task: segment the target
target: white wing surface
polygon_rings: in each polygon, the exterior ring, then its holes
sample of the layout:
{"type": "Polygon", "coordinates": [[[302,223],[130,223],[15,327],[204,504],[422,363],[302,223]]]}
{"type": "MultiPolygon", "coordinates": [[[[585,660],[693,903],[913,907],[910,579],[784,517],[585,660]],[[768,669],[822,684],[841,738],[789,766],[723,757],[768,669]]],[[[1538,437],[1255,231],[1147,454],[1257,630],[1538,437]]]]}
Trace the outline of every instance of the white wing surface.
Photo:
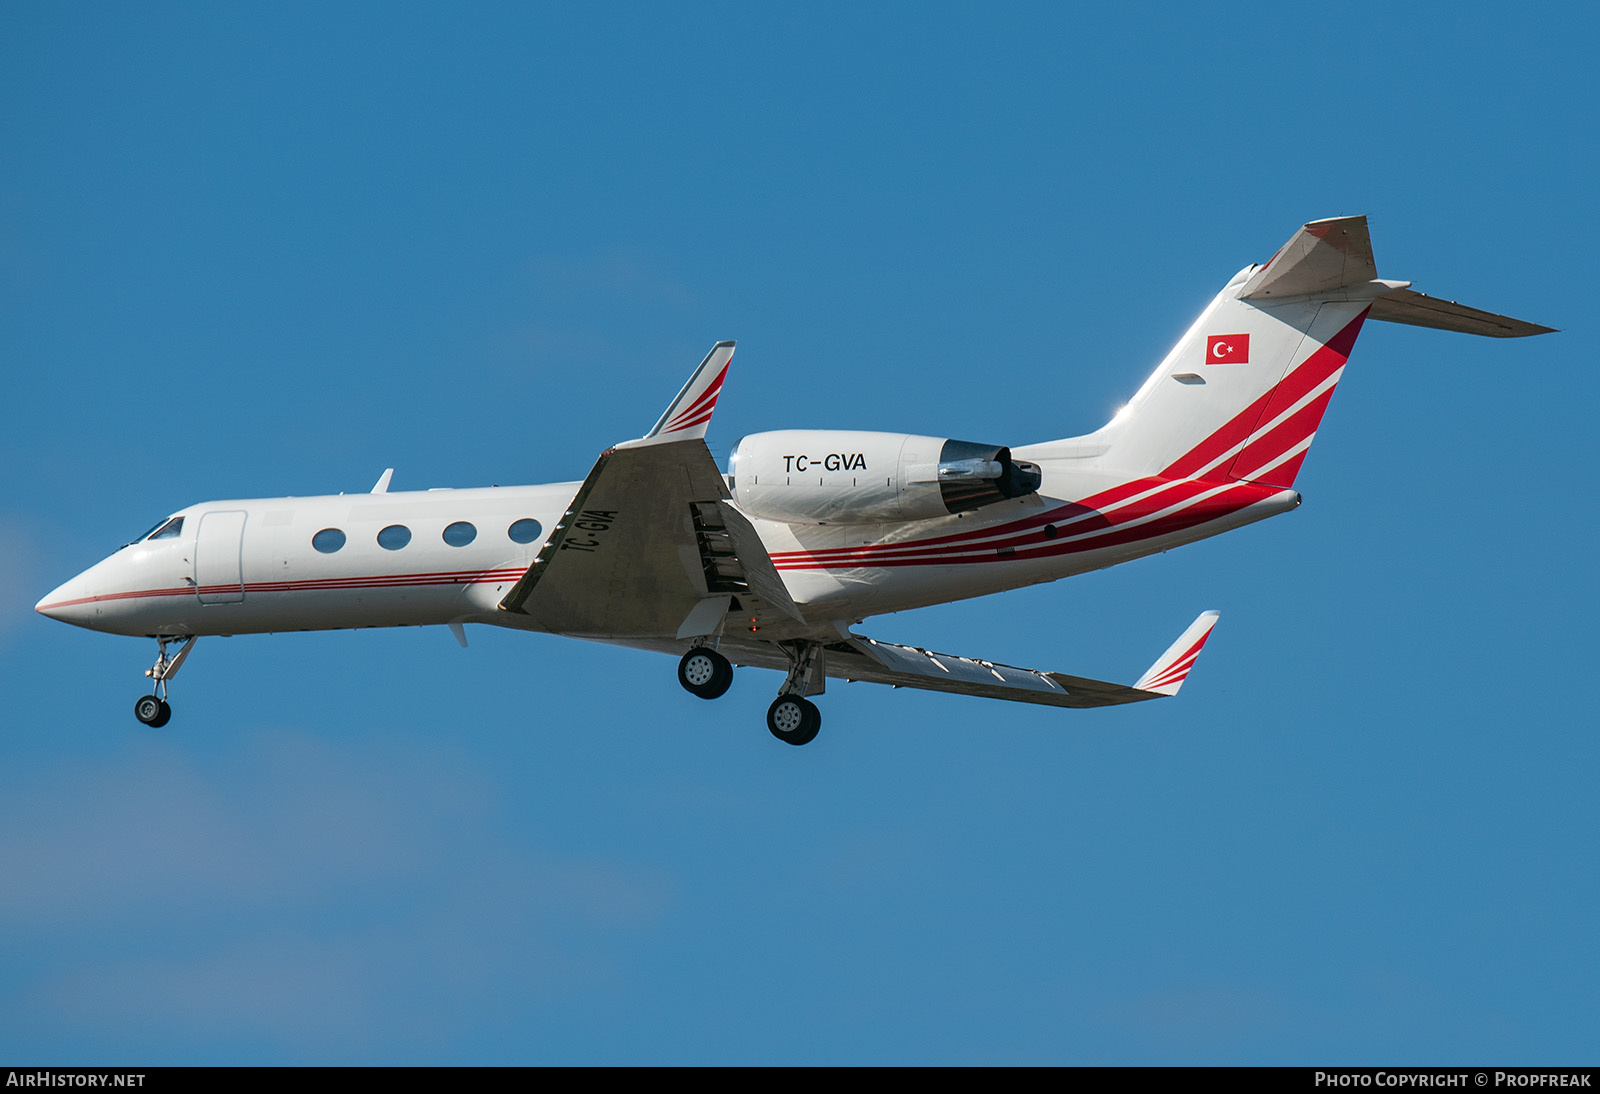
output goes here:
{"type": "Polygon", "coordinates": [[[799,613],[749,522],[724,502],[729,496],[723,477],[703,440],[734,350],[734,342],[718,342],[647,436],[616,445],[601,455],[531,566],[500,603],[501,610],[531,615],[547,631],[589,638],[638,639],[712,633],[737,598],[740,613],[758,616],[768,609],[798,619],[799,613]]]}

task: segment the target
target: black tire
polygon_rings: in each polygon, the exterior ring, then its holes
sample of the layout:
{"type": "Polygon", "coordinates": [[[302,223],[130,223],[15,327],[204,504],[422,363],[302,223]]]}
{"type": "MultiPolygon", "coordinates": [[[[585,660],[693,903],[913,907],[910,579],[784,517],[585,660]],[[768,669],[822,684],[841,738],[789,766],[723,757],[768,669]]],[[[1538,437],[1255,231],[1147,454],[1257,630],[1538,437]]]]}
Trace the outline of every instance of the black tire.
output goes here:
{"type": "Polygon", "coordinates": [[[679,662],[678,673],[679,682],[686,690],[700,698],[710,700],[718,698],[725,694],[731,685],[733,677],[733,665],[723,656],[714,650],[703,647],[696,647],[688,651],[679,662]]]}
{"type": "Polygon", "coordinates": [[[136,702],[134,712],[137,719],[142,723],[152,727],[157,728],[165,724],[170,717],[170,708],[167,703],[155,695],[141,696],[136,702]]]}
{"type": "Polygon", "coordinates": [[[820,711],[814,704],[800,696],[780,695],[769,708],[767,719],[768,728],[774,737],[788,744],[798,746],[810,743],[819,733],[821,721],[820,711]]]}

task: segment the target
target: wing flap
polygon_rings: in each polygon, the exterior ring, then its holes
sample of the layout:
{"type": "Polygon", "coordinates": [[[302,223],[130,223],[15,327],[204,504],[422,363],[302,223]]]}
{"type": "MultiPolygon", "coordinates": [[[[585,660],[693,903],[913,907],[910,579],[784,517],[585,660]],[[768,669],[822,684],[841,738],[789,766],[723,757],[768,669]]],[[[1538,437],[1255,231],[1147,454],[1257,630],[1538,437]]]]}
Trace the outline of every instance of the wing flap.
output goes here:
{"type": "Polygon", "coordinates": [[[804,618],[789,593],[752,524],[747,518],[726,500],[717,504],[717,515],[721,520],[732,547],[738,567],[747,591],[795,621],[805,623],[804,618]]]}

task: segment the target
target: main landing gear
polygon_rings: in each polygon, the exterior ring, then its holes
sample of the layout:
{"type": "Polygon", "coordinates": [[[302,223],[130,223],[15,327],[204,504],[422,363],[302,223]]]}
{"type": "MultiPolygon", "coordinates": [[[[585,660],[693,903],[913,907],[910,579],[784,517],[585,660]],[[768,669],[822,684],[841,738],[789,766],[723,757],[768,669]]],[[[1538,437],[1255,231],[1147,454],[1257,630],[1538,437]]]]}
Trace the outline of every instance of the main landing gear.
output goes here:
{"type": "MultiPolygon", "coordinates": [[[[791,663],[787,678],[767,713],[767,725],[773,736],[785,743],[798,746],[811,742],[818,734],[821,723],[821,712],[806,696],[822,693],[824,680],[822,647],[818,643],[802,641],[781,644],[791,663]]],[[[683,654],[678,667],[678,680],[685,690],[703,699],[716,699],[726,693],[732,683],[733,667],[727,658],[709,646],[695,646],[683,654]]]]}
{"type": "Polygon", "coordinates": [[[820,710],[806,696],[822,693],[825,685],[824,658],[822,647],[817,642],[799,641],[781,644],[790,661],[790,669],[783,685],[767,713],[767,726],[774,737],[788,744],[798,746],[810,743],[819,733],[821,722],[820,710]]]}
{"type": "Polygon", "coordinates": [[[689,650],[680,661],[678,672],[679,682],[686,690],[700,698],[710,700],[718,698],[725,694],[731,685],[733,677],[733,668],[728,659],[710,647],[698,646],[689,650]]]}
{"type": "Polygon", "coordinates": [[[154,666],[145,673],[154,681],[152,694],[139,697],[134,708],[136,719],[153,728],[159,728],[167,724],[171,716],[171,707],[166,698],[168,682],[178,671],[192,649],[197,636],[168,637],[157,636],[158,656],[154,666]],[[175,640],[181,644],[175,656],[168,658],[167,645],[175,640]]]}
{"type": "Polygon", "coordinates": [[[821,713],[814,703],[801,696],[780,694],[770,706],[767,715],[768,727],[773,736],[788,744],[798,746],[811,742],[819,733],[821,722],[821,713]]]}

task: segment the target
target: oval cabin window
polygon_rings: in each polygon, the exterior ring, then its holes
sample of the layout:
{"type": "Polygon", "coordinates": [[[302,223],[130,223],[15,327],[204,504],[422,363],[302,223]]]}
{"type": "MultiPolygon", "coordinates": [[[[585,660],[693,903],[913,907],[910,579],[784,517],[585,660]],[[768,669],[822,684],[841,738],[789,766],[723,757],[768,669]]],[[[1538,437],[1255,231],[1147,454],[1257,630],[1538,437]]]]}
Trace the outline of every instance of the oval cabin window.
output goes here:
{"type": "Polygon", "coordinates": [[[344,532],[335,528],[327,528],[316,533],[312,538],[312,545],[318,552],[329,554],[339,551],[346,543],[346,536],[344,532]]]}
{"type": "Polygon", "coordinates": [[[513,541],[520,544],[532,543],[539,538],[542,528],[538,521],[530,518],[516,520],[508,529],[508,537],[513,541]]]}
{"type": "Polygon", "coordinates": [[[377,535],[377,541],[380,546],[387,550],[393,551],[402,549],[409,543],[412,537],[412,532],[406,526],[397,524],[383,528],[377,535]]]}

